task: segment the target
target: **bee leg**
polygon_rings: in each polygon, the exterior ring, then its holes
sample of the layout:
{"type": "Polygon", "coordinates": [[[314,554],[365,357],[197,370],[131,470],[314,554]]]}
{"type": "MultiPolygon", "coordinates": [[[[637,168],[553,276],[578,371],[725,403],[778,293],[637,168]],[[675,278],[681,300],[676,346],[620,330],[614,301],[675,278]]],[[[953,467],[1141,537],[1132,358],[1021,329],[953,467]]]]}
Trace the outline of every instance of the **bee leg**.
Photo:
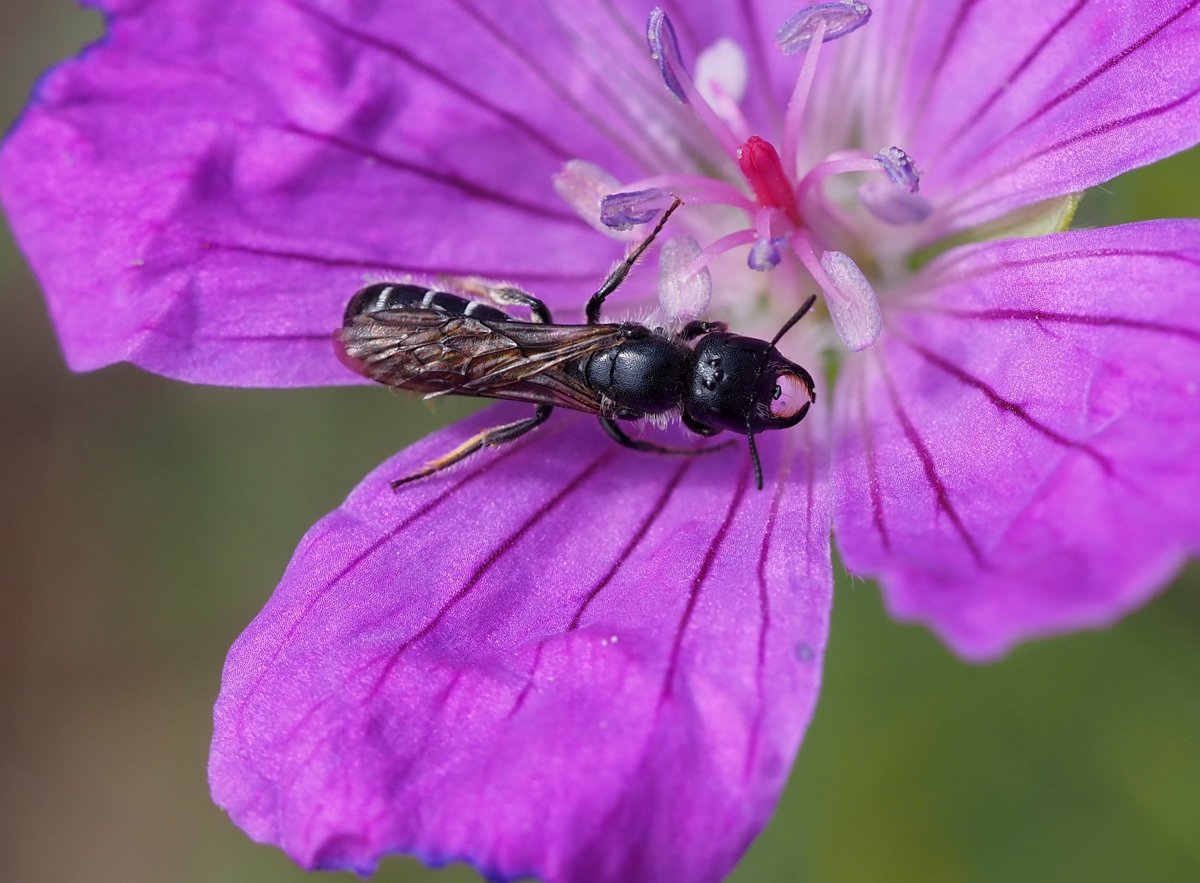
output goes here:
{"type": "Polygon", "coordinates": [[[729,446],[733,442],[726,442],[716,445],[697,448],[678,448],[659,445],[654,443],[631,438],[619,425],[614,418],[601,415],[599,422],[611,438],[623,446],[637,451],[662,454],[687,456],[712,453],[729,446]]]}
{"type": "Polygon", "coordinates": [[[686,428],[699,435],[706,437],[710,437],[719,433],[722,430],[706,426],[707,425],[701,423],[688,413],[685,410],[682,414],[682,421],[686,428]]]}
{"type": "Polygon", "coordinates": [[[504,285],[488,289],[487,295],[493,302],[503,305],[516,305],[528,307],[531,313],[533,323],[552,324],[553,320],[550,311],[543,301],[523,290],[514,286],[504,285]]]}
{"type": "Polygon", "coordinates": [[[599,322],[601,308],[606,297],[620,286],[636,262],[649,247],[663,228],[671,215],[683,203],[677,196],[669,207],[665,210],[655,226],[644,240],[628,254],[626,258],[612,270],[602,285],[590,298],[586,306],[587,324],[595,324],[599,322]]]}
{"type": "Polygon", "coordinates": [[[401,486],[444,470],[486,447],[498,447],[513,441],[545,422],[553,411],[552,405],[539,405],[533,417],[494,427],[483,431],[468,439],[451,451],[425,465],[414,473],[389,483],[394,491],[401,486]]]}
{"type": "Polygon", "coordinates": [[[727,323],[716,321],[702,321],[694,320],[688,322],[680,332],[680,336],[685,340],[692,340],[698,337],[714,332],[723,332],[727,330],[727,323]]]}
{"type": "Polygon", "coordinates": [[[464,293],[487,299],[500,306],[522,306],[530,309],[533,323],[552,324],[551,314],[543,301],[522,289],[506,283],[494,283],[475,277],[445,277],[444,282],[450,286],[458,289],[464,293]]]}

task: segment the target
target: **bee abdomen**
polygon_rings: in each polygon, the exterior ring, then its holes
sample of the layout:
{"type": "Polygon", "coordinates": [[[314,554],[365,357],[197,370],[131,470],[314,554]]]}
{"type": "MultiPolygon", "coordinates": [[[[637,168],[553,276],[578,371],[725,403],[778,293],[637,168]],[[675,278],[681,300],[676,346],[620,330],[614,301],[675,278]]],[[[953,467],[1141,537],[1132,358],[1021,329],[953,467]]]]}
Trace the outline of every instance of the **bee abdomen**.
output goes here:
{"type": "Polygon", "coordinates": [[[478,301],[469,300],[457,295],[407,283],[376,283],[362,289],[349,301],[344,314],[344,324],[348,324],[357,316],[402,309],[423,309],[436,310],[444,313],[494,321],[511,321],[511,317],[499,310],[478,301]]]}

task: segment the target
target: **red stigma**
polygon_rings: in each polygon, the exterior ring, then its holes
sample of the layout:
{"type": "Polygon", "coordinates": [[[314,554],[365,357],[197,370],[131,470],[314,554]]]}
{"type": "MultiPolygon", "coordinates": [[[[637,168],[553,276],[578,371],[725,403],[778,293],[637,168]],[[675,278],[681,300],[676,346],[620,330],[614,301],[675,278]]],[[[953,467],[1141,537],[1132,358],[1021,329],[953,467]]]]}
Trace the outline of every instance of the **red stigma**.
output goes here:
{"type": "Polygon", "coordinates": [[[801,222],[799,209],[796,199],[795,190],[783,168],[779,154],[772,143],[756,135],[751,137],[738,149],[737,160],[740,168],[751,187],[759,204],[765,207],[776,208],[783,212],[798,226],[801,222]]]}

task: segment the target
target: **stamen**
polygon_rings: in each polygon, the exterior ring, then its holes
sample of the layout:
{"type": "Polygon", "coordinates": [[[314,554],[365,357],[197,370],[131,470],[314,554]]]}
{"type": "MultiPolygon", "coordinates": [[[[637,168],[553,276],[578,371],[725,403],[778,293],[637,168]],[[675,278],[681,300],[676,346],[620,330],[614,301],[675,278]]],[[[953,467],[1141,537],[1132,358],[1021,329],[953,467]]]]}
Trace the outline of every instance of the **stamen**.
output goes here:
{"type": "Polygon", "coordinates": [[[723,235],[708,245],[692,263],[689,269],[688,274],[697,273],[721,255],[737,247],[754,242],[757,237],[756,230],[749,228],[723,235]]]}
{"type": "Polygon", "coordinates": [[[880,165],[894,184],[906,190],[910,193],[916,193],[919,189],[920,175],[911,157],[902,149],[896,146],[892,146],[876,154],[874,158],[880,165]]]}
{"type": "Polygon", "coordinates": [[[660,271],[659,302],[664,311],[671,319],[687,321],[704,315],[711,299],[712,289],[712,279],[709,270],[702,264],[695,268],[702,253],[698,242],[690,236],[679,236],[667,240],[662,246],[659,259],[660,271]]]}
{"type": "Polygon", "coordinates": [[[758,136],[752,136],[737,151],[738,164],[761,206],[779,209],[798,226],[802,222],[795,192],[773,144],[758,136]]]}
{"type": "Polygon", "coordinates": [[[600,219],[605,226],[617,230],[628,230],[635,226],[647,223],[668,207],[676,197],[671,192],[657,188],[635,191],[626,191],[605,195],[600,202],[600,219]]]}
{"type": "Polygon", "coordinates": [[[788,19],[778,30],[775,38],[778,46],[786,54],[795,54],[806,49],[815,41],[828,42],[850,33],[866,24],[872,13],[867,3],[848,0],[845,2],[834,2],[818,4],[805,8],[788,19]]]}
{"type": "Polygon", "coordinates": [[[783,141],[784,156],[788,167],[794,172],[798,171],[798,153],[799,135],[808,98],[814,77],[827,24],[823,19],[818,19],[815,24],[814,38],[816,42],[812,50],[807,53],[785,113],[783,141]]]}
{"type": "Polygon", "coordinates": [[[841,151],[830,156],[810,169],[797,186],[797,198],[802,214],[823,228],[832,225],[841,229],[843,233],[853,235],[855,225],[838,204],[827,197],[821,185],[827,178],[841,174],[868,172],[879,172],[879,164],[861,151],[841,151]]]}
{"type": "Polygon", "coordinates": [[[752,214],[756,207],[755,203],[733,185],[720,179],[697,175],[661,175],[640,179],[625,186],[624,190],[635,190],[655,188],[686,196],[686,203],[717,204],[727,204],[744,210],[752,214]]]}
{"type": "Polygon", "coordinates": [[[890,183],[879,181],[871,181],[860,186],[857,193],[861,202],[877,219],[894,226],[903,226],[921,223],[933,212],[933,206],[928,200],[917,194],[898,189],[890,183]]]}
{"type": "Polygon", "coordinates": [[[792,249],[826,295],[826,303],[835,329],[850,351],[860,351],[874,344],[878,338],[882,327],[882,315],[874,289],[853,260],[848,255],[834,251],[826,252],[818,261],[806,233],[798,230],[791,238],[792,249]]]}
{"type": "Polygon", "coordinates": [[[823,3],[808,7],[795,14],[781,26],[776,35],[776,43],[786,55],[808,50],[786,111],[782,147],[786,168],[797,172],[797,157],[800,131],[809,94],[819,58],[821,44],[845,36],[866,24],[872,14],[869,6],[859,0],[845,0],[845,2],[823,3]]]}
{"type": "Polygon", "coordinates": [[[869,158],[863,153],[855,152],[842,152],[831,156],[813,166],[801,180],[797,188],[797,197],[802,204],[811,190],[819,185],[827,178],[835,175],[859,172],[877,172],[880,165],[875,158],[869,158]]]}
{"type": "Polygon", "coordinates": [[[836,213],[833,206],[825,204],[816,212],[811,202],[810,193],[831,176],[849,173],[883,171],[889,176],[889,183],[874,181],[863,184],[857,191],[864,206],[883,222],[895,225],[908,225],[922,222],[933,210],[932,204],[914,193],[919,186],[919,175],[913,162],[906,152],[896,146],[868,158],[864,152],[850,151],[840,152],[813,166],[801,180],[797,188],[798,203],[811,216],[817,214],[826,217],[836,213]]]}
{"type": "Polygon", "coordinates": [[[656,62],[668,90],[681,102],[690,106],[700,120],[716,140],[731,156],[735,155],[738,142],[726,123],[715,112],[699,91],[684,67],[676,35],[669,19],[661,8],[656,7],[650,13],[647,30],[647,38],[652,59],[656,62]]]}

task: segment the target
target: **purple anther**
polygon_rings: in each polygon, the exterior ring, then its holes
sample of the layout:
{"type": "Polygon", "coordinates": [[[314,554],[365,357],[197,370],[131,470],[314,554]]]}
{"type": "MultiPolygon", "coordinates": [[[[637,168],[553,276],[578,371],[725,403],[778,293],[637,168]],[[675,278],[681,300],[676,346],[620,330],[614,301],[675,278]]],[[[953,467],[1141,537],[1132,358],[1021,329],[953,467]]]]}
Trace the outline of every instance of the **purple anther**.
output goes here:
{"type": "Polygon", "coordinates": [[[647,30],[647,38],[652,58],[658,66],[668,90],[683,103],[689,103],[679,77],[686,77],[675,31],[668,17],[661,8],[657,7],[650,12],[647,30]]]}
{"type": "Polygon", "coordinates": [[[920,175],[913,160],[901,147],[891,146],[877,153],[874,157],[893,183],[911,193],[916,193],[919,189],[920,175]]]}
{"type": "Polygon", "coordinates": [[[755,241],[750,250],[747,259],[747,264],[750,269],[758,271],[768,271],[774,269],[780,262],[782,258],[781,248],[787,243],[787,237],[773,237],[771,238],[760,238],[755,241]]]}
{"type": "Polygon", "coordinates": [[[627,230],[650,221],[669,206],[675,197],[667,191],[655,188],[642,190],[613,193],[602,198],[600,216],[602,223],[607,227],[618,230],[627,230]]]}
{"type": "Polygon", "coordinates": [[[844,2],[821,3],[803,9],[792,16],[780,27],[775,36],[776,43],[785,54],[795,54],[807,49],[821,24],[825,26],[822,42],[828,42],[846,35],[865,25],[871,16],[871,10],[867,3],[855,0],[844,2]]]}

